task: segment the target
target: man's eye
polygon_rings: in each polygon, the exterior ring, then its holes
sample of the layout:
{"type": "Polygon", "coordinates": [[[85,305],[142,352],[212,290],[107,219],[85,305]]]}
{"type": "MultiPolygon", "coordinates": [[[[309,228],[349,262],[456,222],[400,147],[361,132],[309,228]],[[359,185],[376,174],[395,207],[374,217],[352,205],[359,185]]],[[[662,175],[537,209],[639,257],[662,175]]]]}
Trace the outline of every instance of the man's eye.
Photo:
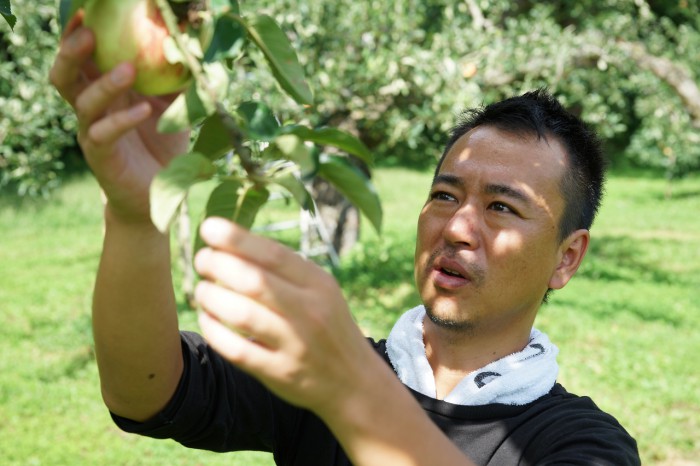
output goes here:
{"type": "Polygon", "coordinates": [[[432,200],[451,201],[455,199],[454,196],[450,195],[450,194],[443,191],[435,191],[430,194],[430,200],[432,200]]]}
{"type": "Polygon", "coordinates": [[[500,202],[495,202],[490,205],[490,209],[495,211],[507,213],[516,213],[514,210],[507,205],[500,202]]]}

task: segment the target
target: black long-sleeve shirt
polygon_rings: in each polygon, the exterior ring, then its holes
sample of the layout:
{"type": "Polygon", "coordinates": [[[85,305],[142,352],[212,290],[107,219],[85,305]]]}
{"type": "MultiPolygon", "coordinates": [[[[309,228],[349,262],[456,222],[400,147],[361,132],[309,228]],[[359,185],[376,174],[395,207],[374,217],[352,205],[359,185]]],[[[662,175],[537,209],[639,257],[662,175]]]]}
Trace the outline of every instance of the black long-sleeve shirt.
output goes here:
{"type": "MultiPolygon", "coordinates": [[[[310,411],[290,405],[273,394],[256,380],[233,366],[207,345],[201,336],[195,333],[182,332],[184,372],[175,394],[163,411],[144,423],[139,423],[112,415],[118,426],[125,431],[156,438],[171,438],[188,447],[216,451],[258,450],[272,452],[277,465],[324,466],[351,464],[339,443],[321,420],[310,411]]],[[[569,393],[557,383],[548,394],[528,404],[520,406],[493,404],[478,406],[461,406],[430,398],[410,390],[429,416],[450,439],[478,465],[610,465],[619,466],[640,464],[636,442],[612,416],[600,410],[591,399],[569,393]]],[[[384,340],[370,341],[376,351],[389,363],[384,340]]],[[[398,420],[397,426],[410,429],[398,420]]]]}

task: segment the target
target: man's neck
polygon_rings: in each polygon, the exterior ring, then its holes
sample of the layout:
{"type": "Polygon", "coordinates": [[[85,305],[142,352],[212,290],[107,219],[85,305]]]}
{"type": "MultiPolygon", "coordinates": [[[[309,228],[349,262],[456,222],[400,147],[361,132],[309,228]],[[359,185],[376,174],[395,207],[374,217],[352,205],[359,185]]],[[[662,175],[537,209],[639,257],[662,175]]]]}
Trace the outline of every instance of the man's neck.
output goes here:
{"type": "Polygon", "coordinates": [[[445,398],[460,381],[468,374],[483,367],[492,362],[522,350],[528,343],[531,330],[515,332],[501,332],[497,335],[476,330],[464,331],[443,328],[433,323],[430,319],[425,317],[423,328],[423,337],[428,361],[433,371],[438,400],[445,398]]]}

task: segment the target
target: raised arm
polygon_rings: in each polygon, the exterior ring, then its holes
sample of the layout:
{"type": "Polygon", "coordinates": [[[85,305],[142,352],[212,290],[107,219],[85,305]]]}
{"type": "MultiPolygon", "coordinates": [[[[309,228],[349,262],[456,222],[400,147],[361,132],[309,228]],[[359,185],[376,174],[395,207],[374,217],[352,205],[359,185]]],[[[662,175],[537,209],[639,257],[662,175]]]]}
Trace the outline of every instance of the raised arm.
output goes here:
{"type": "Polygon", "coordinates": [[[79,124],[78,140],[88,163],[106,196],[104,246],[95,287],[93,307],[93,325],[96,355],[105,404],[116,414],[136,420],[144,420],[158,412],[169,400],[177,385],[182,371],[182,359],[170,267],[169,238],[157,231],[150,221],[148,194],[150,183],[159,169],[187,148],[189,134],[161,135],[155,130],[158,117],[167,106],[170,99],[146,99],[129,90],[134,80],[134,67],[124,63],[107,74],[101,76],[90,59],[94,47],[94,35],[82,25],[82,17],[79,13],[68,26],[50,74],[51,81],[61,94],[75,109],[79,124]]]}
{"type": "MultiPolygon", "coordinates": [[[[327,423],[356,465],[466,465],[471,464],[431,421],[382,360],[376,355],[352,320],[339,287],[329,274],[278,243],[253,235],[220,218],[206,223],[202,233],[210,246],[197,256],[197,270],[206,278],[197,288],[197,297],[206,311],[200,314],[200,327],[212,346],[233,363],[246,370],[287,401],[311,409],[327,423]]],[[[168,103],[168,99],[145,99],[128,90],[134,79],[134,68],[126,64],[101,77],[90,61],[95,37],[82,26],[80,14],[70,24],[51,72],[51,82],[75,109],[79,122],[79,144],[108,201],[105,208],[105,241],[94,293],[93,321],[96,352],[104,400],[114,413],[140,422],[156,414],[171,398],[182,372],[182,359],[171,275],[168,237],[159,233],[149,220],[148,186],[159,169],[187,148],[188,134],[163,136],[154,131],[157,119],[168,103]]]]}
{"type": "Polygon", "coordinates": [[[358,465],[467,465],[472,464],[433,423],[387,365],[374,351],[353,321],[342,293],[332,276],[316,265],[276,242],[254,235],[224,219],[209,219],[203,225],[201,234],[210,247],[200,251],[194,262],[204,279],[196,288],[196,297],[204,310],[200,315],[200,326],[210,345],[231,362],[254,376],[284,400],[314,411],[327,424],[354,463],[358,465]]]}

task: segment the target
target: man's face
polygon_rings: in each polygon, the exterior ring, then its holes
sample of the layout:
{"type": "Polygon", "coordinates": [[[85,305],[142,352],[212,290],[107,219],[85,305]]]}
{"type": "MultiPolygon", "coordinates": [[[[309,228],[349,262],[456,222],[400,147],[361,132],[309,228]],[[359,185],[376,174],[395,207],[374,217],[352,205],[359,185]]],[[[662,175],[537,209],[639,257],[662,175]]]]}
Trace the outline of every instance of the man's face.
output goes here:
{"type": "Polygon", "coordinates": [[[563,146],[553,138],[538,140],[536,136],[514,135],[489,126],[480,126],[461,137],[447,154],[431,188],[429,197],[419,216],[415,263],[415,276],[418,288],[431,320],[444,327],[497,333],[507,329],[529,329],[561,258],[558,224],[564,208],[564,201],[560,191],[560,182],[565,169],[566,157],[563,146]]]}

